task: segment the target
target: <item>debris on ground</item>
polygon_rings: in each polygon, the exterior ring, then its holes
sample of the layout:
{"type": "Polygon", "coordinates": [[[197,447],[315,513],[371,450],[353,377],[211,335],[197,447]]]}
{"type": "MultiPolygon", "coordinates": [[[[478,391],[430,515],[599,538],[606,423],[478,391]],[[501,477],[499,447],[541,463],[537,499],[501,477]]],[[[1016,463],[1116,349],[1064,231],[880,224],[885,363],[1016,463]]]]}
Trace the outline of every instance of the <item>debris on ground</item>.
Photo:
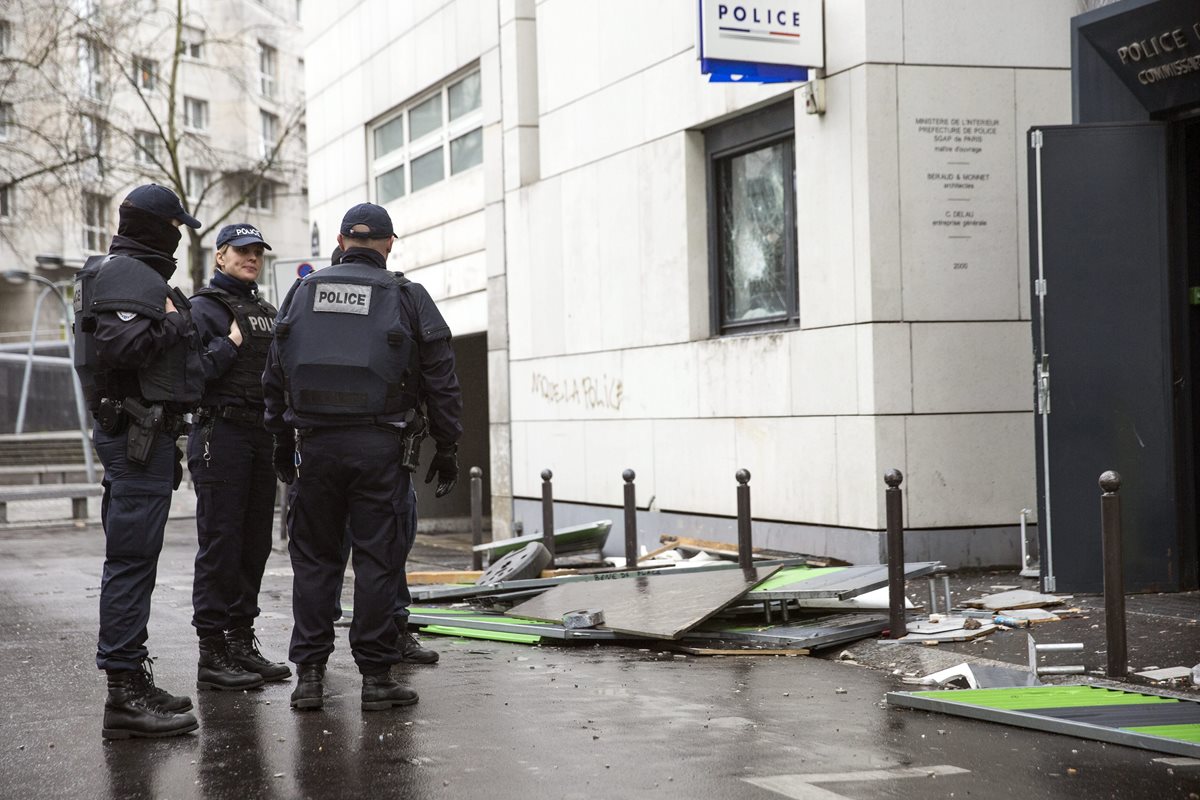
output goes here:
{"type": "MultiPolygon", "coordinates": [[[[654,640],[670,642],[676,651],[696,655],[737,654],[795,656],[880,635],[887,627],[887,565],[854,565],[832,558],[758,548],[753,551],[753,575],[741,570],[732,545],[676,536],[662,536],[663,547],[640,556],[636,569],[626,569],[622,558],[570,568],[561,557],[551,570],[539,536],[531,534],[522,542],[505,539],[503,547],[475,545],[474,550],[488,553],[490,564],[483,572],[439,573],[451,579],[437,584],[410,574],[410,594],[424,606],[411,608],[410,622],[425,633],[538,644],[587,642],[637,646],[654,640]]],[[[568,545],[578,552],[609,532],[610,520],[555,531],[556,546],[568,545]]],[[[944,569],[938,561],[904,564],[909,579],[944,569]]]]}
{"type": "Polygon", "coordinates": [[[1171,667],[1167,668],[1153,668],[1143,671],[1134,673],[1139,677],[1155,681],[1171,681],[1183,679],[1189,679],[1192,677],[1193,669],[1185,667],[1171,667]]]}
{"type": "Polygon", "coordinates": [[[982,608],[993,611],[1000,611],[1012,609],[1038,608],[1063,604],[1066,599],[1070,599],[1070,595],[1050,595],[1028,590],[1019,589],[1002,592],[964,601],[963,606],[982,608]]]}

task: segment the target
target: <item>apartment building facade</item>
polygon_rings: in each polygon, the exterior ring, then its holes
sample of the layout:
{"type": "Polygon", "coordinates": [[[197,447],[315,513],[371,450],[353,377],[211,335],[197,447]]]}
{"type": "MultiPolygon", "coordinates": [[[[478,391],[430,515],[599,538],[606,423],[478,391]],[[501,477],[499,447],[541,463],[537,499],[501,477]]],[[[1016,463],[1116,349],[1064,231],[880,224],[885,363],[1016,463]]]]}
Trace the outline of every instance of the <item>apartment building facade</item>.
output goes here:
{"type": "MultiPolygon", "coordinates": [[[[188,265],[197,246],[205,275],[211,275],[213,239],[222,224],[247,220],[261,227],[277,258],[310,253],[303,133],[303,65],[298,2],[279,0],[141,0],[132,3],[109,0],[12,1],[0,9],[0,213],[0,269],[32,272],[68,288],[73,275],[89,256],[105,251],[117,224],[117,205],[133,186],[153,181],[178,190],[190,211],[204,223],[199,242],[185,237],[176,254],[180,266],[172,281],[186,290],[194,288],[188,265]]],[[[8,343],[27,338],[37,285],[0,284],[0,326],[8,343]]],[[[61,327],[61,318],[51,309],[40,318],[48,334],[61,327]]]]}

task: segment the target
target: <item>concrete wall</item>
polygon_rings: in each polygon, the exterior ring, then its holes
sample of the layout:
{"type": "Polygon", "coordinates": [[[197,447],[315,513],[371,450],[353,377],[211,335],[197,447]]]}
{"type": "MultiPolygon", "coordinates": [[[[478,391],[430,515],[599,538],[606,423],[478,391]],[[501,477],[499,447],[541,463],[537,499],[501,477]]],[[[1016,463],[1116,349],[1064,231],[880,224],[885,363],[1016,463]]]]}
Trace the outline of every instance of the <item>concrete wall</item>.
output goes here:
{"type": "Polygon", "coordinates": [[[755,517],[780,521],[799,545],[805,528],[876,531],[884,526],[882,472],[896,466],[906,473],[906,522],[911,528],[948,529],[968,538],[995,536],[1016,560],[1012,525],[1034,496],[1024,137],[1029,124],[1069,121],[1069,23],[1075,2],[1022,2],[984,9],[970,2],[850,2],[827,5],[827,114],[796,118],[800,326],[781,332],[712,338],[709,329],[703,128],[785,95],[792,87],[717,86],[698,76],[687,1],[642,7],[547,0],[537,5],[541,180],[520,193],[508,223],[513,483],[516,497],[538,497],[542,467],[554,470],[556,498],[581,504],[619,504],[623,468],[637,471],[639,494],[671,514],[732,515],[734,471],[751,470],[755,517]],[[988,223],[965,248],[931,225],[947,201],[928,177],[938,157],[918,118],[993,119],[971,171],[987,175],[968,192],[972,212],[988,223]],[[623,24],[636,12],[645,36],[629,34],[623,24]]]}

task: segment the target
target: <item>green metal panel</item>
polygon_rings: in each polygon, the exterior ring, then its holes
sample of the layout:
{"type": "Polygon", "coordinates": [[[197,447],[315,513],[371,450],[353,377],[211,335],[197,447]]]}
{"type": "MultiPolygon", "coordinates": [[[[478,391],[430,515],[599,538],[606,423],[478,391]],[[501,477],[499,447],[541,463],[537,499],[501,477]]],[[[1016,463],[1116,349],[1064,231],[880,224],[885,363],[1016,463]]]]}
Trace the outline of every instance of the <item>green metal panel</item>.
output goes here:
{"type": "Polygon", "coordinates": [[[802,566],[785,568],[770,578],[754,587],[758,591],[768,591],[784,586],[790,586],[817,577],[844,571],[846,567],[835,567],[817,568],[802,566]]]}
{"type": "Polygon", "coordinates": [[[474,638],[525,644],[536,644],[541,641],[541,637],[533,635],[481,630],[437,625],[421,627],[420,632],[467,638],[474,638]]]}
{"type": "Polygon", "coordinates": [[[1172,725],[1129,728],[1123,729],[1134,732],[1163,738],[1196,743],[1200,744],[1200,724],[1189,724],[1187,725],[1172,725]]]}
{"type": "Polygon", "coordinates": [[[1099,687],[1083,686],[1044,686],[1040,687],[1021,687],[998,689],[961,690],[950,693],[943,691],[913,692],[917,696],[936,698],[945,702],[958,703],[993,709],[1034,711],[1040,709],[1180,702],[1176,699],[1099,687]]]}
{"type": "Polygon", "coordinates": [[[917,709],[1129,746],[1195,758],[1200,757],[1200,723],[1120,726],[1120,722],[1131,723],[1130,717],[1176,719],[1192,717],[1200,705],[1195,701],[1145,693],[1091,686],[1039,686],[984,690],[892,692],[887,695],[889,705],[917,709]],[[1148,713],[1133,713],[1140,708],[1146,709],[1148,713]]]}

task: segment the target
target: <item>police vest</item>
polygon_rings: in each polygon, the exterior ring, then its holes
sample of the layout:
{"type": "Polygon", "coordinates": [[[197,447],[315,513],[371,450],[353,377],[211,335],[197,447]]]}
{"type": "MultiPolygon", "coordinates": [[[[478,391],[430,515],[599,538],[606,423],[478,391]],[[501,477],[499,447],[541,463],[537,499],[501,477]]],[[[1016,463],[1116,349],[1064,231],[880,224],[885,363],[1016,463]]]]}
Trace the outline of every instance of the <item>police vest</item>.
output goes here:
{"type": "Polygon", "coordinates": [[[219,405],[222,398],[242,398],[248,405],[263,406],[262,376],[274,331],[276,309],[263,299],[235,294],[218,287],[209,286],[199,290],[195,296],[209,297],[219,302],[229,311],[242,333],[243,340],[233,364],[221,377],[207,384],[201,406],[219,405]]]}
{"type": "Polygon", "coordinates": [[[313,272],[293,288],[276,327],[276,348],[284,376],[285,401],[296,413],[367,419],[398,414],[416,406],[418,379],[415,334],[401,295],[407,278],[370,265],[351,261],[313,272]]]}
{"type": "Polygon", "coordinates": [[[108,255],[90,257],[76,277],[75,306],[75,366],[90,407],[95,411],[101,398],[123,399],[127,397],[139,397],[152,403],[170,403],[176,408],[194,405],[200,398],[205,384],[199,352],[198,339],[191,321],[190,302],[178,289],[173,288],[150,266],[132,257],[108,255]],[[99,358],[94,336],[97,325],[97,315],[102,312],[134,313],[158,322],[165,318],[165,300],[169,296],[192,332],[136,369],[118,369],[106,364],[99,358]]]}

